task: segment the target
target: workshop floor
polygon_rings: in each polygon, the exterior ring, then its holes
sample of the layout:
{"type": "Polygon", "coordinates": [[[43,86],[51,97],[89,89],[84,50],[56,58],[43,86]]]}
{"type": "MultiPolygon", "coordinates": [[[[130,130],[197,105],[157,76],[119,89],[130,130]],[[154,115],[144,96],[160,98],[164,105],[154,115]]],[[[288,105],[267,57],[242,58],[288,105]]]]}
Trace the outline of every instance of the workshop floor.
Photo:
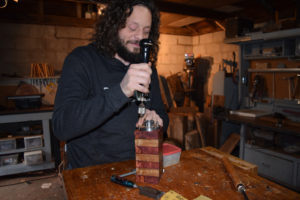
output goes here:
{"type": "Polygon", "coordinates": [[[47,200],[65,200],[63,185],[61,178],[58,175],[56,171],[52,170],[45,170],[43,171],[35,172],[16,175],[5,176],[0,178],[0,199],[3,200],[42,200],[40,199],[47,200]]]}

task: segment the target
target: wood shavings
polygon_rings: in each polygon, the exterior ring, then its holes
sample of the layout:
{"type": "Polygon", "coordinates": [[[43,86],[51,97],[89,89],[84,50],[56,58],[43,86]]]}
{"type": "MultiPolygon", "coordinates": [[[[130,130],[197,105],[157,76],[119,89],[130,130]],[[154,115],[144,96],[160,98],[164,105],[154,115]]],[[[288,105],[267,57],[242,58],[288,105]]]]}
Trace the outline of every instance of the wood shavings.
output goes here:
{"type": "Polygon", "coordinates": [[[81,178],[84,182],[86,178],[87,180],[88,178],[88,176],[87,175],[83,175],[82,177],[81,175],[81,178]]]}
{"type": "Polygon", "coordinates": [[[52,183],[43,183],[41,186],[42,189],[49,189],[52,185],[52,183]]]}

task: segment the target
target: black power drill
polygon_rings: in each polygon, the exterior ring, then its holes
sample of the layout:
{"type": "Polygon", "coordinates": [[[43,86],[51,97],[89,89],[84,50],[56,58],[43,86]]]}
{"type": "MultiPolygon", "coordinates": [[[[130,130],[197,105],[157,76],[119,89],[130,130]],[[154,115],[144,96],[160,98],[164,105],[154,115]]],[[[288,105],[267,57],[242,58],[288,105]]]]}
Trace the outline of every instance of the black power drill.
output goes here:
{"type": "MultiPolygon", "coordinates": [[[[153,45],[153,43],[151,39],[142,39],[139,44],[140,45],[141,53],[141,54],[143,58],[143,63],[148,63],[149,61],[151,48],[153,45]]],[[[140,102],[139,105],[138,109],[138,113],[141,117],[142,116],[145,114],[146,110],[145,103],[143,102],[149,101],[149,95],[138,91],[135,91],[135,96],[138,102],[140,102]]]]}

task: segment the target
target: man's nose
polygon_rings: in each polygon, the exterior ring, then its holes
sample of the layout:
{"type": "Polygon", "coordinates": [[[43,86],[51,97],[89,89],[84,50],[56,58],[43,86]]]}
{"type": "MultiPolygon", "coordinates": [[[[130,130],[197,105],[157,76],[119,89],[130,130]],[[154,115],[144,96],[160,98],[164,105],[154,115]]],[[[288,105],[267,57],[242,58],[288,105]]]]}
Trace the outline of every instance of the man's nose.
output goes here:
{"type": "Polygon", "coordinates": [[[144,34],[142,29],[138,29],[135,34],[135,39],[140,40],[144,38],[144,34]]]}

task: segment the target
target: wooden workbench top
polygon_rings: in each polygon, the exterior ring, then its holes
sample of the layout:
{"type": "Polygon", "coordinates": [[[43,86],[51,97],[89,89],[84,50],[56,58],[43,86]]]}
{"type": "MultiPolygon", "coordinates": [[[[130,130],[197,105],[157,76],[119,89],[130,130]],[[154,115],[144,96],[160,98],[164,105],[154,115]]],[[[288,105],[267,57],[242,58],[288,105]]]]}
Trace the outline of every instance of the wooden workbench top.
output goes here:
{"type": "MultiPolygon", "coordinates": [[[[182,152],[181,158],[179,163],[175,165],[167,167],[158,185],[143,184],[165,192],[172,190],[191,200],[201,195],[204,195],[214,200],[244,200],[243,196],[235,190],[222,162],[220,159],[213,156],[200,149],[196,149],[182,152]]],[[[135,167],[135,160],[122,162],[113,163],[70,170],[65,170],[63,173],[64,186],[69,200],[92,200],[96,199],[109,200],[124,200],[128,199],[139,200],[146,200],[151,198],[139,195],[138,189],[132,189],[110,182],[111,175],[118,175],[132,171],[135,167]]],[[[268,199],[277,200],[300,200],[300,194],[278,185],[254,174],[236,167],[236,171],[246,186],[246,192],[250,200],[268,199]]],[[[131,175],[125,178],[135,182],[135,175],[131,175]]]]}
{"type": "Polygon", "coordinates": [[[290,120],[286,119],[281,120],[281,124],[279,127],[278,123],[278,119],[272,116],[267,116],[259,117],[253,118],[255,117],[248,117],[240,116],[235,114],[231,114],[229,115],[224,117],[226,121],[227,120],[236,123],[242,123],[251,126],[259,128],[263,128],[267,130],[279,132],[283,133],[287,133],[300,134],[300,123],[298,122],[294,122],[290,120]]]}
{"type": "Polygon", "coordinates": [[[20,114],[34,113],[45,112],[52,112],[53,110],[53,106],[41,106],[40,108],[24,109],[19,109],[13,108],[0,111],[0,115],[18,114],[20,114]]]}

